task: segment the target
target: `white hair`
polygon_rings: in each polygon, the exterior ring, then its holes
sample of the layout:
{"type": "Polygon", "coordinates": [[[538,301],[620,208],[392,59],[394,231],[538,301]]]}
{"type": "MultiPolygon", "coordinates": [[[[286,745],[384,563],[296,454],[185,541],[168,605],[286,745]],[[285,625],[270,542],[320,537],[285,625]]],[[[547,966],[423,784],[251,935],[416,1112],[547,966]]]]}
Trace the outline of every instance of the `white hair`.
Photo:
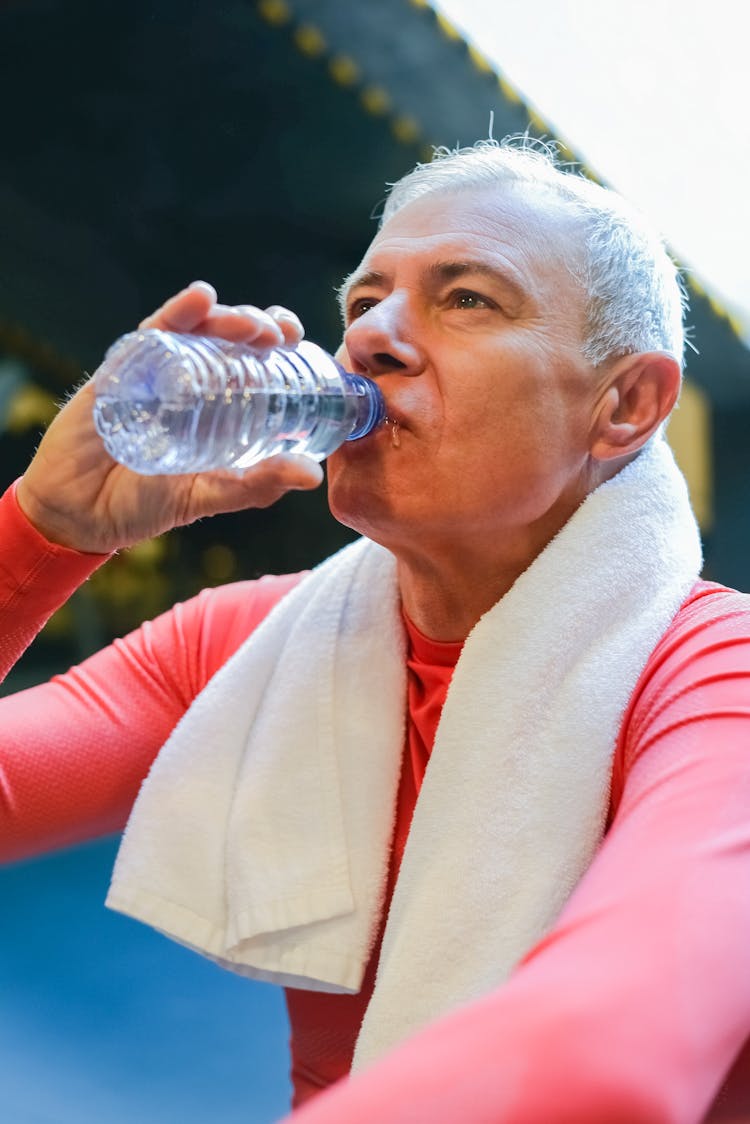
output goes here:
{"type": "Polygon", "coordinates": [[[582,261],[569,264],[586,296],[586,323],[583,353],[595,366],[620,356],[656,350],[668,352],[681,364],[684,346],[683,314],[686,306],[685,288],[662,240],[641,215],[617,193],[599,185],[559,161],[556,145],[521,136],[506,137],[503,141],[485,140],[469,147],[436,149],[432,162],[420,164],[391,187],[380,221],[384,223],[403,207],[429,193],[480,187],[506,188],[511,183],[551,189],[569,208],[580,224],[582,261]]]}

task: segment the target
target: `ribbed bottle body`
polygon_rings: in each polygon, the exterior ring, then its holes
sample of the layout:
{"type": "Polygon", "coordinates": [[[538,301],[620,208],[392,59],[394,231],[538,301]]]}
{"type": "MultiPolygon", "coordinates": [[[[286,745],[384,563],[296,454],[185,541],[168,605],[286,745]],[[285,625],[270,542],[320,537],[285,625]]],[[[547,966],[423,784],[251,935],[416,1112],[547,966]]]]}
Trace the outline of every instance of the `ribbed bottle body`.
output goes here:
{"type": "Polygon", "coordinates": [[[113,458],[142,475],[174,474],[222,468],[242,469],[279,452],[303,453],[320,461],[346,440],[364,436],[384,419],[381,393],[371,380],[346,373],[324,350],[303,340],[295,349],[280,348],[259,356],[241,344],[150,329],[127,334],[113,344],[96,374],[95,424],[113,458]]]}

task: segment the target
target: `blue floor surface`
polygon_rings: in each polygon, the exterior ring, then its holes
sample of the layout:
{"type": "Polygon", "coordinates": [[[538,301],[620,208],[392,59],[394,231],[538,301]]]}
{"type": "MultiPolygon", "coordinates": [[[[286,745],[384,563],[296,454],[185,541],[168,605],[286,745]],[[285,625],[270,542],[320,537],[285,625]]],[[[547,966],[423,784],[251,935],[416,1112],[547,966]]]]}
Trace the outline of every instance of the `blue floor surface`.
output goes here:
{"type": "Polygon", "coordinates": [[[0,1118],[4,1124],[263,1124],[277,1120],[288,1108],[287,1020],[281,991],[234,976],[141,925],[105,909],[103,905],[118,841],[109,840],[0,870],[0,1118]]]}

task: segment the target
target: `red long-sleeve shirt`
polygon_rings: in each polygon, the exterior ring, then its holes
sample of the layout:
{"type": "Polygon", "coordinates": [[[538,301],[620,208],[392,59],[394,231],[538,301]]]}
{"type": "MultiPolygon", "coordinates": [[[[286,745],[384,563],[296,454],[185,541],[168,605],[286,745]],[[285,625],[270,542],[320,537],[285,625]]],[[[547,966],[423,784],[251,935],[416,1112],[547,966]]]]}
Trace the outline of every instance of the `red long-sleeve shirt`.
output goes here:
{"type": "MultiPolygon", "coordinates": [[[[426,1029],[370,1069],[311,1101],[299,1116],[310,1124],[402,1122],[524,1124],[750,1121],[750,1055],[740,1059],[717,1100],[715,1097],[750,1032],[750,598],[700,582],[647,663],[626,714],[616,752],[609,829],[599,853],[550,934],[531,951],[504,986],[426,1029]]],[[[10,859],[121,828],[153,757],[191,700],[298,577],[288,575],[206,591],[47,684],[0,700],[0,857],[10,859]]],[[[0,669],[4,674],[57,605],[103,560],[50,545],[27,524],[9,492],[0,502],[0,669]]],[[[356,1035],[373,985],[377,949],[360,994],[352,997],[288,991],[296,1103],[347,1072],[356,1035]]],[[[393,883],[458,646],[434,643],[409,626],[409,723],[391,868],[393,883]]]]}

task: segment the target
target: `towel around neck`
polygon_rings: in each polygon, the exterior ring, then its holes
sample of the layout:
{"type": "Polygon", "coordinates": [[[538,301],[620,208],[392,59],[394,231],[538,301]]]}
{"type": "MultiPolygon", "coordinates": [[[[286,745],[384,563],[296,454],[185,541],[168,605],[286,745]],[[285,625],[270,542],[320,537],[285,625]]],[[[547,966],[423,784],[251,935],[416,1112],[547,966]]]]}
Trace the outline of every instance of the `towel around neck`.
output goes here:
{"type": "MultiPolygon", "coordinates": [[[[648,656],[699,576],[701,544],[682,478],[664,441],[655,440],[627,468],[591,494],[565,527],[469,634],[453,676],[415,813],[388,917],[375,988],[357,1045],[354,1067],[360,1067],[436,1016],[498,985],[552,923],[602,841],[612,757],[622,714],[648,656]]],[[[359,989],[382,914],[405,722],[406,670],[394,558],[381,547],[361,539],[319,566],[282,601],[197,698],[161,752],[142,788],[120,847],[107,903],[238,972],[290,986],[350,991],[359,989]]]]}

